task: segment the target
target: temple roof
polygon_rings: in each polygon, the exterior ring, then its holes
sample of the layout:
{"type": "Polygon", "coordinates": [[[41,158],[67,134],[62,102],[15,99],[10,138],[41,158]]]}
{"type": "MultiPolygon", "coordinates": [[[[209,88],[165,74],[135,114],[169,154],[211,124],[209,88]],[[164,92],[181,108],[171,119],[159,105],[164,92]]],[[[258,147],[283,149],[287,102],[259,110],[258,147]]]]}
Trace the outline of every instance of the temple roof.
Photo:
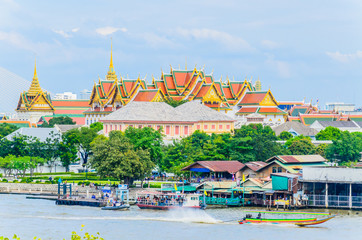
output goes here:
{"type": "Polygon", "coordinates": [[[31,97],[35,97],[38,93],[42,92],[42,90],[39,83],[37,75],[36,65],[36,61],[35,63],[34,70],[34,74],[32,82],[30,87],[27,93],[27,96],[31,97]]]}

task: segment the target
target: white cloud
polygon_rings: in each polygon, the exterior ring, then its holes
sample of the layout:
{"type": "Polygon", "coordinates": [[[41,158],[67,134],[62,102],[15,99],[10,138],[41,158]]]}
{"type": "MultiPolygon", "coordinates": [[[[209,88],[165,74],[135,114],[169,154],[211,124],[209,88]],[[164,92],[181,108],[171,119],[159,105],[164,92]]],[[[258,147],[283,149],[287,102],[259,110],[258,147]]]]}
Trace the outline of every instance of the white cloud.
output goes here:
{"type": "Polygon", "coordinates": [[[261,43],[261,45],[269,49],[274,49],[278,47],[279,45],[279,44],[273,41],[269,40],[262,40],[261,43]]]}
{"type": "Polygon", "coordinates": [[[362,59],[362,51],[359,50],[354,53],[345,54],[338,52],[340,51],[332,52],[326,52],[326,55],[335,60],[341,62],[345,63],[351,61],[358,59],[362,59]]]}
{"type": "Polygon", "coordinates": [[[290,66],[287,62],[278,60],[275,60],[273,55],[271,55],[267,54],[267,58],[266,62],[271,68],[275,69],[277,73],[278,73],[280,77],[285,78],[290,78],[291,76],[290,66]]]}
{"type": "Polygon", "coordinates": [[[211,40],[217,42],[218,42],[224,47],[229,50],[235,51],[252,50],[252,48],[247,41],[246,42],[243,38],[234,36],[226,32],[219,31],[211,29],[184,29],[180,28],[175,31],[176,34],[188,39],[205,40],[211,40]]]}
{"type": "Polygon", "coordinates": [[[54,30],[52,31],[64,37],[65,38],[71,38],[72,36],[72,35],[62,30],[54,30]]]}
{"type": "Polygon", "coordinates": [[[176,46],[176,44],[172,41],[166,38],[167,37],[160,36],[154,33],[144,33],[142,36],[144,39],[150,46],[155,48],[160,47],[171,47],[171,48],[176,46]]]}
{"type": "Polygon", "coordinates": [[[75,28],[71,30],[73,33],[74,31],[74,33],[79,31],[81,29],[79,28],[75,28]]]}
{"type": "Polygon", "coordinates": [[[105,27],[96,29],[96,31],[98,34],[106,36],[116,32],[119,31],[123,32],[127,32],[128,30],[125,28],[117,28],[109,26],[105,27]]]}

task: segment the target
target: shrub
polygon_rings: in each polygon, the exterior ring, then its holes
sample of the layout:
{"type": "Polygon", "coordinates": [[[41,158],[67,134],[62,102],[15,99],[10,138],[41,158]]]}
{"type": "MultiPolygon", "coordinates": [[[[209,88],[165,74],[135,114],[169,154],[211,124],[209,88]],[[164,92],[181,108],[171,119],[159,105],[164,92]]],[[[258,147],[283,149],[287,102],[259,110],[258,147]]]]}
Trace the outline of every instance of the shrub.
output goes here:
{"type": "Polygon", "coordinates": [[[43,183],[48,184],[52,184],[52,181],[47,180],[43,183]]]}
{"type": "Polygon", "coordinates": [[[8,180],[6,179],[2,179],[2,182],[8,182],[8,180]]]}
{"type": "Polygon", "coordinates": [[[12,184],[13,183],[18,183],[18,180],[13,180],[12,184]]]}
{"type": "Polygon", "coordinates": [[[42,182],[39,180],[38,179],[35,183],[39,184],[40,183],[42,182]]]}

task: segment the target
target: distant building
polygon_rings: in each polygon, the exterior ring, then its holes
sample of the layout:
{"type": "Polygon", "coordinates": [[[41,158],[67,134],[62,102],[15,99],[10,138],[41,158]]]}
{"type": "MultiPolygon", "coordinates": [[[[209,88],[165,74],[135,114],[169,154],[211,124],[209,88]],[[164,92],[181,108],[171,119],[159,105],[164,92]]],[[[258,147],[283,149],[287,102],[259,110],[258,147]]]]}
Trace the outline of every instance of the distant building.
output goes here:
{"type": "Polygon", "coordinates": [[[63,93],[58,93],[52,98],[55,100],[76,100],[77,98],[77,94],[75,94],[71,92],[65,92],[63,93]]]}
{"type": "Polygon", "coordinates": [[[292,134],[294,136],[293,137],[301,135],[310,137],[310,138],[315,140],[315,136],[319,131],[311,127],[306,126],[301,123],[297,122],[287,122],[273,128],[274,131],[277,137],[278,136],[283,132],[288,132],[292,134]]]}
{"type": "Polygon", "coordinates": [[[273,173],[293,173],[293,174],[302,172],[304,167],[309,166],[327,166],[326,159],[319,155],[280,155],[269,158],[265,161],[267,164],[257,170],[257,177],[262,178],[269,177],[273,173]]]}
{"type": "Polygon", "coordinates": [[[331,110],[337,112],[343,112],[341,113],[347,112],[351,112],[355,110],[355,104],[346,103],[340,102],[337,102],[333,103],[327,103],[326,106],[327,110],[331,110]]]}
{"type": "Polygon", "coordinates": [[[278,103],[274,97],[270,90],[258,92],[254,91],[245,93],[241,100],[238,104],[238,110],[235,114],[238,121],[238,125],[244,125],[252,123],[260,123],[264,125],[274,126],[279,125],[285,122],[287,118],[287,112],[283,111],[278,107],[278,103]]]}
{"type": "Polygon", "coordinates": [[[91,95],[92,91],[88,90],[89,89],[85,89],[81,91],[79,95],[79,99],[85,99],[89,100],[91,95]]]}
{"type": "Polygon", "coordinates": [[[182,171],[189,171],[193,172],[202,173],[204,178],[214,179],[212,180],[222,179],[235,180],[242,177],[239,172],[244,166],[244,164],[239,162],[240,161],[198,161],[182,169],[182,171]]]}
{"type": "Polygon", "coordinates": [[[362,209],[362,169],[358,168],[349,168],[327,167],[309,167],[303,169],[303,176],[302,180],[303,184],[303,192],[308,198],[308,205],[312,207],[323,207],[355,209],[362,209]]]}
{"type": "Polygon", "coordinates": [[[314,129],[319,132],[319,131],[323,130],[327,127],[334,127],[340,129],[341,131],[358,132],[362,132],[362,121],[358,122],[352,121],[315,121],[314,123],[310,125],[310,128],[314,129]]]}
{"type": "Polygon", "coordinates": [[[34,137],[38,138],[41,142],[45,142],[47,138],[60,138],[60,132],[55,128],[24,128],[22,127],[17,130],[6,136],[6,139],[11,140],[12,140],[14,136],[24,135],[30,137],[34,137]]]}
{"type": "Polygon", "coordinates": [[[234,119],[223,113],[215,111],[201,103],[201,101],[193,101],[185,103],[175,108],[163,102],[136,102],[134,101],[105,117],[100,120],[104,125],[104,132],[107,136],[110,131],[115,130],[124,131],[126,128],[131,127],[139,128],[148,127],[158,130],[162,127],[166,139],[170,139],[183,137],[191,135],[194,131],[199,130],[210,134],[213,133],[218,133],[231,132],[234,128],[234,119]]]}

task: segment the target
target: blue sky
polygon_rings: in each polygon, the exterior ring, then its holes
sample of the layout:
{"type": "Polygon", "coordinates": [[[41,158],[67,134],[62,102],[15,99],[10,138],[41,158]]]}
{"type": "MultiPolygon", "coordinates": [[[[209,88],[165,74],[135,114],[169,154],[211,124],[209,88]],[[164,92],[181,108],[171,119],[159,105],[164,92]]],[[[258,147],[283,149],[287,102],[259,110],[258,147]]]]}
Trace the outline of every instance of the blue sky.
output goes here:
{"type": "Polygon", "coordinates": [[[252,77],[254,82],[259,77],[265,90],[271,88],[277,100],[319,100],[320,103],[340,101],[362,105],[362,1],[357,0],[333,1],[280,1],[276,0],[252,1],[215,1],[211,0],[199,1],[98,1],[94,0],[82,1],[32,1],[0,0],[0,66],[30,81],[33,75],[34,58],[36,54],[38,75],[41,86],[54,93],[68,91],[78,92],[83,89],[90,89],[99,76],[103,79],[109,66],[111,36],[113,40],[113,54],[116,74],[133,78],[147,75],[147,79],[151,82],[151,76],[160,77],[162,68],[167,73],[171,66],[184,68],[187,58],[187,67],[204,67],[207,73],[213,72],[215,79],[230,77],[240,81],[252,77]]]}

